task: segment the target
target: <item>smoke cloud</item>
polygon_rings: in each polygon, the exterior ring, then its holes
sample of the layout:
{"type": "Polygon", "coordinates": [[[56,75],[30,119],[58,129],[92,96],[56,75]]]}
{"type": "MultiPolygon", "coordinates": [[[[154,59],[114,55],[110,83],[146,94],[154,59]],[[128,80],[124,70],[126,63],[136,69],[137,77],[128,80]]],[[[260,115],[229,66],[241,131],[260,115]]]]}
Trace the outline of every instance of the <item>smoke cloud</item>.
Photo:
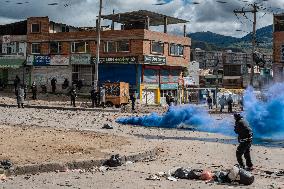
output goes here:
{"type": "Polygon", "coordinates": [[[254,133],[254,137],[259,138],[284,139],[284,83],[279,83],[270,87],[267,91],[263,91],[261,97],[257,96],[254,92],[252,88],[248,88],[245,93],[244,98],[244,104],[245,108],[244,115],[252,127],[254,133]]]}
{"type": "MultiPolygon", "coordinates": [[[[272,85],[268,90],[262,92],[262,97],[259,99],[251,87],[247,89],[244,96],[244,102],[245,110],[243,114],[252,127],[254,134],[254,138],[264,139],[283,140],[284,138],[284,83],[272,85]]],[[[188,126],[193,128],[198,131],[207,132],[218,133],[231,136],[235,135],[233,129],[234,124],[233,119],[229,117],[222,120],[217,120],[210,116],[205,109],[194,105],[185,105],[181,106],[173,106],[169,108],[168,112],[162,115],[158,115],[156,112],[149,115],[138,117],[121,117],[115,121],[121,124],[126,124],[155,127],[170,128],[177,128],[181,126],[188,126]]]]}

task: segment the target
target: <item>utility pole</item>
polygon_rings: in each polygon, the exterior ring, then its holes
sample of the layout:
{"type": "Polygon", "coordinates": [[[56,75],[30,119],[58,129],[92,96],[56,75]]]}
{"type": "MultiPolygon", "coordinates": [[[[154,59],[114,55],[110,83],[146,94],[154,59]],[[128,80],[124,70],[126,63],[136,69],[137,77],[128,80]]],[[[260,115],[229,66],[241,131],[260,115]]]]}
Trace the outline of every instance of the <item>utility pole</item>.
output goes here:
{"type": "Polygon", "coordinates": [[[99,85],[98,78],[98,70],[100,59],[100,35],[101,21],[102,5],[102,0],[100,0],[99,11],[98,19],[96,21],[96,36],[97,34],[96,39],[97,44],[96,47],[96,55],[95,72],[95,81],[94,85],[98,90],[98,83],[99,85]]]}
{"type": "Polygon", "coordinates": [[[258,7],[256,3],[252,4],[251,5],[253,9],[251,10],[234,10],[234,13],[237,14],[244,14],[245,16],[245,13],[253,13],[253,23],[252,40],[252,61],[250,77],[250,85],[253,86],[254,74],[254,65],[255,67],[254,58],[254,54],[256,46],[256,22],[257,22],[256,18],[256,14],[258,11],[258,7]]]}

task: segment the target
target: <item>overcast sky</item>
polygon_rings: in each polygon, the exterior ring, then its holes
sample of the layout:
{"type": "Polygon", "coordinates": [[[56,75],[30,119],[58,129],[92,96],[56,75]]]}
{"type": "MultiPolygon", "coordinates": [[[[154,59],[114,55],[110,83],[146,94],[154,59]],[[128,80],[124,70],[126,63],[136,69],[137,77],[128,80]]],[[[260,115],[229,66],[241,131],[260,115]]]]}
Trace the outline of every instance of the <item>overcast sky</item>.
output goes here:
{"type": "MultiPolygon", "coordinates": [[[[251,9],[249,3],[256,1],[261,8],[266,10],[259,10],[257,17],[258,19],[257,28],[272,24],[272,12],[277,13],[284,12],[284,0],[103,0],[103,14],[111,14],[113,9],[116,12],[121,12],[144,9],[157,12],[176,17],[188,20],[187,29],[188,32],[206,31],[210,31],[221,34],[239,37],[243,36],[252,29],[251,14],[241,15],[237,18],[233,11],[235,9],[251,9]],[[155,5],[156,3],[166,3],[163,5],[155,5]],[[235,30],[243,30],[243,32],[237,31],[235,30]]],[[[0,24],[4,24],[24,19],[33,16],[49,16],[51,20],[77,26],[95,26],[95,20],[98,13],[98,4],[99,0],[0,0],[0,24]],[[58,5],[52,6],[47,4],[58,2],[58,5]]],[[[182,25],[175,26],[170,26],[169,30],[172,32],[182,32],[182,25]]],[[[110,23],[106,21],[102,23],[107,25],[110,23]]]]}

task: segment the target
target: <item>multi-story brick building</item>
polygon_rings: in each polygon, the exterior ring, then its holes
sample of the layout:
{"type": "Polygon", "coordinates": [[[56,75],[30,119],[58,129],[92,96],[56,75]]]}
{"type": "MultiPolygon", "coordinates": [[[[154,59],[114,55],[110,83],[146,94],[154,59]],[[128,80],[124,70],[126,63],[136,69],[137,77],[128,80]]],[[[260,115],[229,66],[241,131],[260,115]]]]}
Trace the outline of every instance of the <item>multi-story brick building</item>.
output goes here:
{"type": "Polygon", "coordinates": [[[0,26],[0,88],[6,87],[13,84],[13,80],[17,74],[23,81],[28,78],[24,78],[26,70],[23,66],[26,59],[26,50],[27,42],[26,44],[27,39],[26,32],[24,32],[27,25],[26,21],[18,22],[11,25],[0,26]]]}
{"type": "MultiPolygon", "coordinates": [[[[190,48],[191,42],[188,37],[171,35],[167,33],[167,24],[185,23],[187,21],[147,11],[134,11],[136,12],[107,15],[101,17],[121,24],[121,30],[116,30],[112,27],[108,29],[101,29],[101,37],[99,73],[99,83],[122,81],[130,83],[131,88],[139,93],[143,103],[147,99],[148,103],[160,103],[160,98],[169,92],[177,96],[179,84],[182,77],[182,72],[184,68],[188,67],[190,59],[190,48]],[[151,31],[149,26],[158,26],[164,24],[164,32],[151,31]]],[[[95,79],[96,43],[96,31],[92,29],[80,28],[70,26],[50,21],[48,17],[32,17],[27,19],[25,33],[26,31],[27,53],[27,59],[26,64],[30,69],[30,82],[35,81],[39,84],[50,86],[50,82],[52,78],[56,78],[59,90],[65,79],[72,82],[82,81],[84,86],[82,91],[88,91],[95,79]]]]}
{"type": "Polygon", "coordinates": [[[284,80],[284,14],[278,14],[274,15],[274,23],[273,42],[273,72],[274,80],[278,82],[279,82],[284,80]]]}

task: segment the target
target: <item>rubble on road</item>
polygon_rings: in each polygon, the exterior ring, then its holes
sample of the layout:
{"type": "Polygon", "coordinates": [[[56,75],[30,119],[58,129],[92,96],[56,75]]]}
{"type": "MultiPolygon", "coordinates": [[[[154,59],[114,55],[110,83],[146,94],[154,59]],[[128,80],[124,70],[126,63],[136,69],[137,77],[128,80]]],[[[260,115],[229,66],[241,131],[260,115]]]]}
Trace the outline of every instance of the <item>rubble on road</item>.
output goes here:
{"type": "Polygon", "coordinates": [[[160,180],[162,176],[163,177],[164,177],[168,180],[173,181],[177,181],[177,179],[199,180],[202,180],[206,182],[206,183],[210,182],[214,183],[215,182],[225,184],[230,184],[230,183],[246,185],[251,185],[254,181],[254,177],[252,173],[245,170],[237,166],[234,166],[234,167],[226,171],[217,171],[213,172],[209,170],[205,169],[206,170],[198,169],[184,168],[182,167],[178,168],[174,171],[169,171],[169,175],[164,172],[158,172],[160,173],[154,175],[150,175],[146,180],[160,180]]]}
{"type": "Polygon", "coordinates": [[[105,161],[103,165],[105,166],[112,167],[117,167],[122,165],[122,160],[119,154],[115,154],[117,155],[112,155],[110,159],[106,161],[105,161]]]}
{"type": "Polygon", "coordinates": [[[104,124],[102,128],[103,129],[114,129],[114,127],[108,124],[104,124]]]}

